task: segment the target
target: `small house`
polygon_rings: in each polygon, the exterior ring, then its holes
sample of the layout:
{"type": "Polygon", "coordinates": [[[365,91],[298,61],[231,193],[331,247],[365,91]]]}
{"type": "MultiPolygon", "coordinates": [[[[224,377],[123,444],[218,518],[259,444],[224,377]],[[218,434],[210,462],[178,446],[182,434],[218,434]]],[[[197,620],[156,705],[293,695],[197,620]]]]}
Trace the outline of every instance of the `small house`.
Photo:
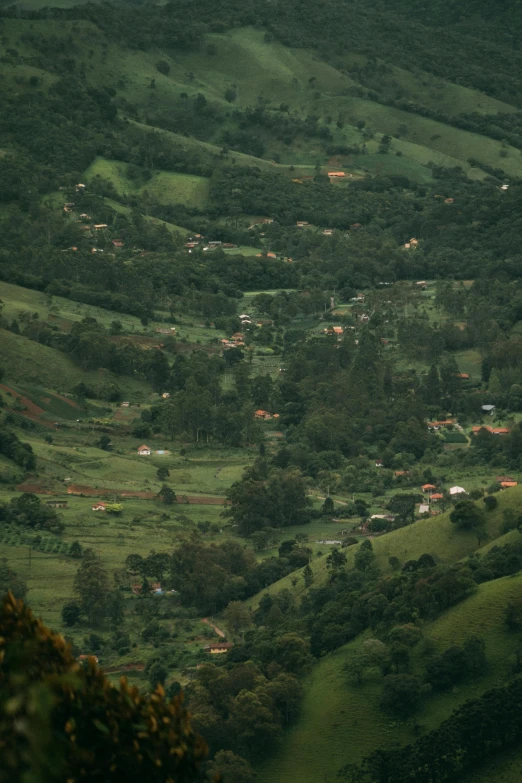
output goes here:
{"type": "Polygon", "coordinates": [[[507,184],[503,184],[500,188],[500,190],[505,191],[507,191],[509,189],[509,185],[507,184]]]}
{"type": "Polygon", "coordinates": [[[122,240],[116,239],[115,240],[111,240],[113,246],[118,248],[122,248],[124,246],[124,242],[122,240]]]}
{"type": "Polygon", "coordinates": [[[438,502],[438,501],[443,499],[443,494],[439,493],[435,493],[431,495],[431,501],[434,502],[438,502]]]}
{"type": "Polygon", "coordinates": [[[515,480],[511,477],[507,476],[497,476],[495,480],[496,480],[497,483],[508,482],[512,482],[515,480]]]}
{"type": "Polygon", "coordinates": [[[436,486],[428,483],[422,486],[422,491],[425,492],[432,491],[436,489],[436,486]]]}
{"type": "Polygon", "coordinates": [[[333,172],[328,172],[328,177],[332,179],[336,179],[343,178],[345,177],[345,173],[342,171],[335,171],[333,172]]]}
{"type": "Polygon", "coordinates": [[[382,459],[379,459],[375,460],[375,467],[383,467],[383,463],[382,459]]]}
{"type": "Polygon", "coordinates": [[[121,403],[121,407],[126,408],[128,408],[130,405],[131,404],[127,401],[125,401],[121,403]]]}
{"type": "Polygon", "coordinates": [[[326,229],[321,233],[325,236],[330,236],[333,234],[333,230],[331,229],[326,229]]]}
{"type": "Polygon", "coordinates": [[[449,489],[449,494],[453,496],[461,494],[466,494],[466,490],[463,488],[459,486],[454,486],[449,489]]]}
{"type": "Polygon", "coordinates": [[[94,224],[94,229],[96,230],[100,230],[108,228],[108,224],[94,224]]]}
{"type": "Polygon", "coordinates": [[[305,227],[309,225],[310,224],[306,221],[297,221],[296,224],[297,227],[305,227]]]}
{"type": "Polygon", "coordinates": [[[470,378],[469,374],[465,373],[458,373],[456,377],[462,380],[469,380],[470,378]]]}
{"type": "Polygon", "coordinates": [[[97,502],[92,506],[92,510],[96,512],[101,511],[106,511],[106,503],[102,502],[97,502]]]}
{"type": "Polygon", "coordinates": [[[211,643],[205,646],[204,650],[211,654],[225,654],[233,647],[233,643],[229,642],[219,642],[217,643],[211,643]]]}
{"type": "Polygon", "coordinates": [[[259,409],[261,410],[255,410],[254,416],[256,419],[267,420],[271,419],[272,418],[271,414],[267,411],[259,409]]]}
{"type": "Polygon", "coordinates": [[[419,507],[419,514],[429,513],[430,511],[430,506],[427,504],[420,504],[419,507]]]}
{"type": "Polygon", "coordinates": [[[481,406],[481,410],[485,413],[489,413],[492,416],[496,406],[491,404],[489,404],[481,406]]]}
{"type": "Polygon", "coordinates": [[[502,481],[501,484],[502,489],[513,487],[518,485],[518,482],[514,481],[502,481]]]}
{"type": "Polygon", "coordinates": [[[143,456],[150,456],[151,452],[151,448],[146,445],[141,445],[138,449],[138,455],[143,456]]]}
{"type": "Polygon", "coordinates": [[[68,508],[68,501],[64,500],[48,500],[50,501],[46,501],[45,505],[50,508],[68,508]]]}

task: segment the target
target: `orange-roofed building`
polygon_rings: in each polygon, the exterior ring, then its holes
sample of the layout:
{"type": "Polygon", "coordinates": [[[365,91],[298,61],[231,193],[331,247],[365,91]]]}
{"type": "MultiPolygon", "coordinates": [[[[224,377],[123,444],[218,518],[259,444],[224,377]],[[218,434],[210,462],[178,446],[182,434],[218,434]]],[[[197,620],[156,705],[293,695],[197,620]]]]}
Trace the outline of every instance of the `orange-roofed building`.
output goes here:
{"type": "Polygon", "coordinates": [[[435,490],[436,488],[436,486],[431,484],[426,484],[422,486],[422,490],[426,492],[427,491],[435,490]]]}
{"type": "Polygon", "coordinates": [[[267,420],[272,418],[271,414],[267,411],[263,410],[259,410],[255,411],[254,415],[256,419],[260,419],[267,420]]]}
{"type": "Polygon", "coordinates": [[[500,482],[502,488],[508,488],[513,487],[518,485],[518,482],[514,481],[502,481],[504,482],[500,482]]]}
{"type": "Polygon", "coordinates": [[[341,171],[342,172],[337,171],[339,172],[328,172],[328,177],[333,178],[343,178],[345,177],[345,173],[341,171]]]}
{"type": "Polygon", "coordinates": [[[431,495],[431,501],[435,501],[436,502],[444,498],[443,494],[439,493],[436,493],[431,495]]]}
{"type": "Polygon", "coordinates": [[[469,380],[470,377],[469,374],[465,373],[460,373],[456,376],[460,379],[465,380],[469,380]]]}

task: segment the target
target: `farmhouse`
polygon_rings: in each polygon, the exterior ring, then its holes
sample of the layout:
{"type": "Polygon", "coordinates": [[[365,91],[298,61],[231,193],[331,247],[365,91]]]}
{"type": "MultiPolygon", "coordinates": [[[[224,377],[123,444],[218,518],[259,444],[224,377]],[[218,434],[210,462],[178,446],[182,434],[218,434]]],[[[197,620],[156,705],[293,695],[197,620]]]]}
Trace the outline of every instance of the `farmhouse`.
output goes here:
{"type": "Polygon", "coordinates": [[[68,502],[64,500],[49,500],[51,501],[46,501],[45,505],[48,507],[53,508],[68,508],[68,502]]]}
{"type": "Polygon", "coordinates": [[[474,426],[472,429],[472,434],[477,435],[482,429],[490,433],[490,434],[503,436],[509,434],[510,432],[509,428],[502,427],[494,428],[490,426],[486,425],[482,425],[478,426],[474,426]]]}
{"type": "MultiPolygon", "coordinates": [[[[158,582],[153,582],[149,584],[150,591],[157,594],[161,594],[163,592],[161,588],[161,584],[158,582]]],[[[132,593],[135,595],[140,595],[142,591],[142,584],[135,584],[131,586],[132,593]]]]}
{"type": "Polygon", "coordinates": [[[443,494],[439,493],[435,493],[431,495],[431,501],[434,502],[438,502],[438,501],[443,499],[443,494]]]}
{"type": "Polygon", "coordinates": [[[137,451],[140,456],[150,456],[151,452],[151,448],[146,445],[141,445],[138,449],[137,451]]]}
{"type": "Polygon", "coordinates": [[[101,511],[105,511],[106,509],[106,503],[102,502],[97,502],[92,506],[92,510],[96,512],[101,511]]]}
{"type": "Polygon", "coordinates": [[[219,642],[215,643],[210,643],[204,647],[205,651],[211,654],[222,654],[226,653],[233,647],[233,643],[229,642],[219,642]]]}
{"type": "Polygon", "coordinates": [[[262,410],[261,409],[255,411],[254,415],[256,419],[268,420],[272,418],[272,416],[268,411],[262,410]]]}

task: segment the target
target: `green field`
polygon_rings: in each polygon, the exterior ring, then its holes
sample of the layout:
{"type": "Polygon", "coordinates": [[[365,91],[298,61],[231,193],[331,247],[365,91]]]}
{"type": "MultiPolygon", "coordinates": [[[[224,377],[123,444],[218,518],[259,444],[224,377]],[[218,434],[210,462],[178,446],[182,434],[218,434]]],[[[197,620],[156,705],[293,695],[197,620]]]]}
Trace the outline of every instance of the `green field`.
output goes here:
{"type": "MultiPolygon", "coordinates": [[[[351,684],[342,667],[357,651],[365,640],[360,638],[320,660],[305,681],[305,695],[300,718],[285,736],[285,742],[272,758],[258,768],[260,783],[290,783],[298,779],[304,783],[314,783],[318,780],[333,780],[339,768],[346,762],[356,763],[377,747],[414,741],[413,722],[392,720],[378,708],[378,699],[383,684],[380,675],[368,676],[361,686],[351,684]]],[[[516,635],[506,632],[503,611],[509,600],[519,596],[522,585],[522,574],[481,585],[475,593],[433,622],[422,625],[423,638],[433,641],[438,652],[453,644],[461,644],[467,636],[475,634],[485,640],[488,669],[485,676],[472,682],[463,683],[451,693],[430,696],[416,717],[425,731],[435,727],[467,699],[475,697],[499,682],[503,682],[510,670],[510,657],[517,645],[516,635]]],[[[421,674],[425,663],[420,650],[416,648],[412,663],[412,673],[421,674]]]]}
{"type": "Polygon", "coordinates": [[[84,174],[84,178],[87,183],[98,177],[108,180],[113,184],[119,195],[142,194],[146,191],[160,204],[182,204],[203,209],[207,202],[209,186],[207,178],[164,171],[153,171],[151,178],[143,185],[136,187],[126,174],[127,165],[121,162],[98,157],[91,165],[84,174]]]}
{"type": "MultiPolygon", "coordinates": [[[[438,562],[448,564],[461,560],[479,549],[479,543],[475,535],[456,529],[449,519],[449,512],[437,516],[419,520],[411,525],[375,538],[372,542],[376,566],[385,574],[392,571],[388,561],[389,557],[397,557],[403,563],[410,559],[417,559],[424,553],[432,554],[438,562]]],[[[522,487],[514,487],[500,496],[498,508],[487,516],[487,533],[492,542],[501,535],[503,508],[518,508],[522,498],[522,487]]],[[[263,594],[289,589],[297,598],[305,592],[304,582],[300,578],[294,587],[291,579],[298,574],[292,574],[277,582],[259,593],[248,602],[255,608],[263,594]]],[[[314,578],[314,586],[325,583],[328,578],[325,556],[314,560],[313,566],[314,578]]],[[[348,567],[352,566],[357,547],[349,547],[346,551],[348,567]]],[[[337,524],[337,529],[343,529],[352,527],[349,519],[337,524]]],[[[325,553],[330,549],[324,546],[319,548],[325,553]]],[[[288,532],[295,532],[297,528],[288,528],[288,532]]]]}

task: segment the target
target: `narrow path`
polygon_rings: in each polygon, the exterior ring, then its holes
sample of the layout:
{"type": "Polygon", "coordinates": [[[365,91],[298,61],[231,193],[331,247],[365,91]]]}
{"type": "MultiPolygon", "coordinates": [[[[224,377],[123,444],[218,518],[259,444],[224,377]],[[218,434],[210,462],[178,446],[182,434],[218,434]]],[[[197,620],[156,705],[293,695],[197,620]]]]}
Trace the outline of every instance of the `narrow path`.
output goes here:
{"type": "Polygon", "coordinates": [[[209,620],[209,618],[202,618],[201,622],[206,624],[212,628],[215,632],[216,634],[222,638],[225,638],[225,634],[222,630],[209,620]]]}

